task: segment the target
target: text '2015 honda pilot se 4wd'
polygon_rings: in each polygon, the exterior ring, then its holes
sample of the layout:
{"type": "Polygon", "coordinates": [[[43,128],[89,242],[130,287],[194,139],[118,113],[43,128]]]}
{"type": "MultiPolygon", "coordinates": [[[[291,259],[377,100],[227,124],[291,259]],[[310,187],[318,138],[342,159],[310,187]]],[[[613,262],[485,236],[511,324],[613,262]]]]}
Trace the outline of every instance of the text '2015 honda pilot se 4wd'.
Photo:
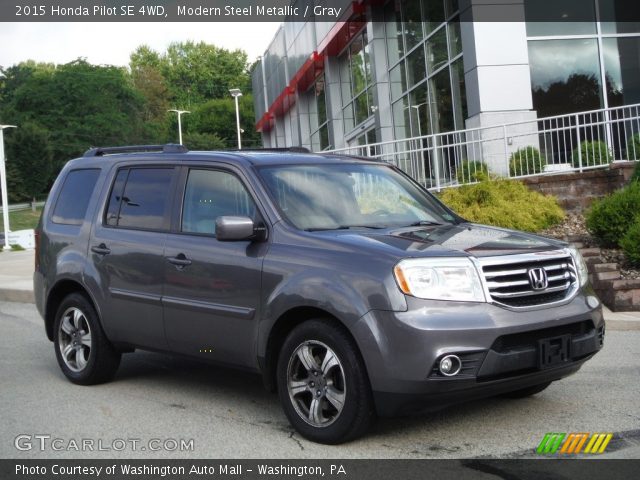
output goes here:
{"type": "Polygon", "coordinates": [[[123,353],[139,349],[176,353],[260,372],[268,388],[277,390],[286,416],[300,434],[318,442],[337,443],[362,435],[376,414],[391,415],[437,408],[460,401],[502,394],[518,397],[536,394],[553,382],[575,372],[602,347],[605,328],[600,304],[587,283],[587,268],[579,253],[562,242],[514,231],[467,223],[396,167],[367,159],[296,151],[189,152],[182,146],[95,148],[65,166],[54,185],[37,228],[36,269],[34,279],[36,302],[63,373],[75,384],[95,384],[113,378],[123,353]]]}

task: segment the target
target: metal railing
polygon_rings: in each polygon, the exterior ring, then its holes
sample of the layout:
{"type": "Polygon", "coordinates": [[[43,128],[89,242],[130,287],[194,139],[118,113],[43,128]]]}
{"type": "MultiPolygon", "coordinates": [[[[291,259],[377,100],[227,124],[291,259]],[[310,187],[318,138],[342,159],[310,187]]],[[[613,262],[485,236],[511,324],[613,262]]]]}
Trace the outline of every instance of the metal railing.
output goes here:
{"type": "MultiPolygon", "coordinates": [[[[32,208],[32,203],[21,203],[19,204],[9,204],[8,207],[8,211],[11,212],[21,211],[28,210],[32,208]]],[[[35,207],[42,207],[45,205],[45,201],[38,201],[34,203],[35,207]]],[[[0,215],[2,213],[0,208],[0,215]]]]}
{"type": "Polygon", "coordinates": [[[427,188],[439,190],[443,188],[477,182],[488,175],[514,178],[606,167],[612,162],[630,160],[640,160],[640,104],[521,121],[507,124],[462,130],[331,150],[334,153],[373,157],[393,164],[402,169],[427,188]]]}

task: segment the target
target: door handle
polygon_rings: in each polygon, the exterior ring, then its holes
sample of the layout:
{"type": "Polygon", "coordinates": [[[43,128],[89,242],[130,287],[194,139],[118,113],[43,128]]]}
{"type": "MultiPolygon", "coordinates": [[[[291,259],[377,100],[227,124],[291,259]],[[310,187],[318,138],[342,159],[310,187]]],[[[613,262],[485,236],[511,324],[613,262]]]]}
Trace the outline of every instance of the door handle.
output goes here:
{"type": "Polygon", "coordinates": [[[99,255],[106,255],[112,252],[111,251],[104,243],[99,244],[101,245],[91,247],[91,251],[99,255]]]}
{"type": "Polygon", "coordinates": [[[187,266],[191,265],[192,261],[185,256],[183,253],[179,254],[175,257],[167,257],[167,261],[175,266],[179,269],[181,269],[187,266]]]}

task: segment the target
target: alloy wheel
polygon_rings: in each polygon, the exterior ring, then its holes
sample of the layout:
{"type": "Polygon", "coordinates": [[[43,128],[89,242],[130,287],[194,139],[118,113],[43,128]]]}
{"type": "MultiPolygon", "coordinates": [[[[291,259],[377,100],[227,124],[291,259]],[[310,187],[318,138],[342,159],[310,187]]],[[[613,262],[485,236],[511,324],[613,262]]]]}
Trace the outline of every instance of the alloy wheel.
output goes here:
{"type": "Polygon", "coordinates": [[[58,338],[60,352],[66,366],[73,372],[80,372],[85,369],[90,357],[91,349],[91,330],[85,314],[79,309],[75,307],[69,307],[63,314],[60,324],[58,338]]]}
{"type": "Polygon", "coordinates": [[[346,394],[346,385],[343,367],[338,357],[332,349],[322,342],[311,340],[300,344],[294,351],[289,360],[287,372],[287,384],[289,397],[298,415],[306,422],[315,427],[326,427],[332,424],[340,415],[344,407],[346,394]]]}

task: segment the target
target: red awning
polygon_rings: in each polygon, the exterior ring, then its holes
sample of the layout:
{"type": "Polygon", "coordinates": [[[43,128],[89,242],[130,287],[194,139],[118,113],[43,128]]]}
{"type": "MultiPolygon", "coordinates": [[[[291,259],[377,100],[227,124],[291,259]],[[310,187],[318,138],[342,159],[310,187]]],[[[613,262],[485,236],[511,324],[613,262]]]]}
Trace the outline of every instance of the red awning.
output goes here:
{"type": "Polygon", "coordinates": [[[260,132],[270,131],[274,124],[276,115],[281,117],[294,105],[296,91],[306,91],[323,71],[325,58],[337,56],[366,25],[365,16],[365,6],[367,0],[353,1],[340,18],[344,19],[335,24],[320,44],[317,51],[314,51],[294,75],[288,85],[275,100],[266,112],[256,124],[256,130],[260,132]]]}

